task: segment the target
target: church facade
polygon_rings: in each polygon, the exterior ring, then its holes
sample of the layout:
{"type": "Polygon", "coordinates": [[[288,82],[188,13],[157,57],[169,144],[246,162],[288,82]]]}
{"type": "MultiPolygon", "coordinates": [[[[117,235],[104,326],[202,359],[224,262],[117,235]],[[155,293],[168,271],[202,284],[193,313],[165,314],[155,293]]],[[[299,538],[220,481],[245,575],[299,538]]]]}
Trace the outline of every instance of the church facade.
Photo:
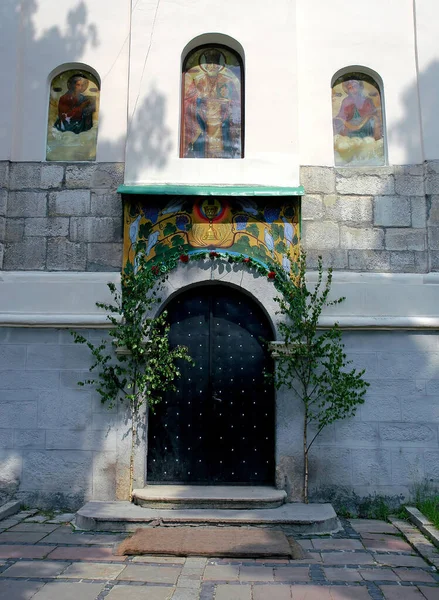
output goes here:
{"type": "Polygon", "coordinates": [[[108,410],[94,390],[76,385],[88,376],[91,359],[87,348],[75,344],[69,330],[80,330],[93,342],[106,335],[108,319],[95,303],[109,300],[108,283],[120,284],[121,273],[136,270],[139,251],[152,267],[168,274],[163,299],[173,320],[175,339],[189,344],[198,371],[179,382],[179,398],[157,423],[144,411],[135,467],[135,487],[161,482],[270,484],[286,490],[290,501],[300,500],[302,472],[302,407],[284,391],[275,393],[261,376],[266,366],[260,338],[281,342],[272,267],[291,276],[301,247],[306,251],[310,281],[315,281],[318,256],[334,270],[333,296],[347,299],[324,313],[320,327],[340,323],[348,355],[370,383],[365,402],[353,418],[328,427],[316,441],[311,454],[310,497],[319,500],[379,495],[401,498],[424,481],[439,485],[439,127],[435,109],[439,98],[438,8],[433,0],[371,0],[360,19],[356,7],[344,0],[238,0],[183,0],[87,0],[34,3],[6,1],[0,9],[4,30],[0,43],[4,86],[0,104],[0,500],[15,496],[34,506],[77,507],[87,500],[128,499],[130,432],[123,405],[108,410]]]}

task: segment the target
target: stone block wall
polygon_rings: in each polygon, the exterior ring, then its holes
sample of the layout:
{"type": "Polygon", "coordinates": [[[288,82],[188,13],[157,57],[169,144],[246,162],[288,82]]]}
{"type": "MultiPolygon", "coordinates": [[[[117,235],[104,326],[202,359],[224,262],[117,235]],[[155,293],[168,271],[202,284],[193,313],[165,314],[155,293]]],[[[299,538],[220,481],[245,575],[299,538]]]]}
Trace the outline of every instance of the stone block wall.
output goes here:
{"type": "Polygon", "coordinates": [[[301,182],[307,193],[302,199],[302,242],[308,253],[308,263],[311,268],[316,266],[318,254],[323,255],[325,265],[338,270],[389,272],[427,272],[439,270],[439,161],[432,161],[421,165],[362,168],[301,167],[301,182]]]}
{"type": "Polygon", "coordinates": [[[119,163],[15,163],[1,162],[0,167],[0,268],[8,270],[87,271],[120,271],[122,262],[122,198],[115,190],[123,181],[124,165],[119,163]]]}

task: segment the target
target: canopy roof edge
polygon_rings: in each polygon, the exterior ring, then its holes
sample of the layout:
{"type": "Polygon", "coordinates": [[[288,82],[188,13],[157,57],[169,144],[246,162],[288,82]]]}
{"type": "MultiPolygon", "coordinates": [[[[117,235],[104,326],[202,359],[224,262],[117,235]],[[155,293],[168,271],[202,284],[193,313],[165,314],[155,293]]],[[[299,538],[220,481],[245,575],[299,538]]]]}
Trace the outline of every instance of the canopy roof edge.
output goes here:
{"type": "Polygon", "coordinates": [[[242,186],[214,185],[216,186],[202,185],[154,184],[123,184],[118,187],[117,191],[122,194],[155,195],[187,195],[210,196],[300,196],[305,193],[303,186],[293,187],[259,186],[252,186],[248,185],[242,186]]]}

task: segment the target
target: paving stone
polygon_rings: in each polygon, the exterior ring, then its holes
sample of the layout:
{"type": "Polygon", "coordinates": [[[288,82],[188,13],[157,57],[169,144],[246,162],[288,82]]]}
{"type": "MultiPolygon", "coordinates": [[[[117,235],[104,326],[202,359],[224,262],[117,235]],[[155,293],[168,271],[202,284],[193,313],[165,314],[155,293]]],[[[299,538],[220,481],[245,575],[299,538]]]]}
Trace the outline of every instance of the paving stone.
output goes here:
{"type": "Polygon", "coordinates": [[[364,580],[369,581],[399,581],[398,576],[390,569],[360,569],[360,573],[364,580]]]}
{"type": "Polygon", "coordinates": [[[417,556],[399,555],[395,554],[391,555],[381,554],[374,554],[374,558],[378,563],[391,566],[412,567],[428,568],[427,563],[421,558],[417,556]]]}
{"type": "Polygon", "coordinates": [[[419,586],[419,589],[422,593],[425,596],[426,600],[439,600],[439,587],[434,587],[419,586]]]}
{"type": "Polygon", "coordinates": [[[205,570],[203,579],[206,581],[210,580],[212,581],[216,580],[221,581],[238,581],[239,575],[239,567],[235,566],[221,565],[208,565],[205,570]]]}
{"type": "Polygon", "coordinates": [[[15,531],[19,532],[28,533],[50,533],[56,529],[57,529],[58,525],[49,524],[43,523],[34,523],[22,522],[9,529],[10,532],[15,532],[15,531]]]}
{"type": "Polygon", "coordinates": [[[92,564],[82,563],[72,563],[62,574],[63,578],[95,579],[103,579],[108,580],[115,579],[125,567],[125,565],[119,565],[104,563],[96,563],[92,564]]]}
{"type": "Polygon", "coordinates": [[[9,530],[0,534],[0,543],[11,542],[20,543],[29,543],[33,544],[39,541],[47,535],[47,533],[43,533],[19,532],[9,530]]]}
{"type": "Polygon", "coordinates": [[[30,600],[38,590],[42,588],[44,584],[43,582],[17,581],[10,580],[8,581],[0,581],[0,598],[7,600],[30,600]]]}
{"type": "MultiPolygon", "coordinates": [[[[135,556],[132,558],[132,562],[139,563],[147,563],[168,564],[184,564],[186,559],[184,557],[164,556],[135,556]]],[[[117,558],[125,558],[123,557],[114,557],[117,558]]]]}
{"type": "Polygon", "coordinates": [[[205,568],[205,567],[207,563],[207,558],[203,557],[187,557],[185,560],[185,565],[186,567],[197,568],[205,568]]]}
{"type": "Polygon", "coordinates": [[[0,545],[0,558],[43,558],[49,554],[53,550],[53,546],[43,546],[9,545],[0,545]]]}
{"type": "MultiPolygon", "coordinates": [[[[197,588],[197,590],[186,588],[177,588],[172,596],[172,600],[199,600],[200,596],[200,592],[197,588]]],[[[149,600],[149,596],[148,599],[149,600]]]]}
{"type": "Polygon", "coordinates": [[[362,578],[357,569],[341,568],[324,568],[324,572],[328,580],[333,581],[345,581],[349,582],[358,581],[362,581],[362,578]]]}
{"type": "Polygon", "coordinates": [[[218,585],[216,588],[215,600],[251,600],[251,586],[249,585],[239,586],[241,585],[218,585]]]}
{"type": "Polygon", "coordinates": [[[299,545],[304,549],[307,550],[314,549],[313,540],[298,540],[299,545]]]}
{"type": "Polygon", "coordinates": [[[277,586],[263,585],[253,586],[253,600],[291,600],[291,591],[289,586],[277,586]]]}
{"type": "MultiPolygon", "coordinates": [[[[244,566],[240,568],[239,575],[239,579],[241,582],[256,581],[274,581],[273,568],[269,567],[258,566],[252,567],[244,566]]],[[[280,571],[284,571],[281,568],[280,571]]]]}
{"type": "Polygon", "coordinates": [[[393,536],[389,536],[383,540],[379,540],[363,539],[364,546],[368,549],[373,550],[396,552],[413,552],[412,547],[406,542],[400,538],[393,536]]]}
{"type": "Polygon", "coordinates": [[[126,536],[114,534],[85,534],[72,531],[71,527],[65,526],[67,527],[61,527],[46,537],[45,542],[50,543],[80,545],[108,545],[121,542],[124,538],[126,536]]]}
{"type": "Polygon", "coordinates": [[[425,599],[418,589],[413,587],[389,586],[380,586],[386,600],[425,600],[425,599]]]}
{"type": "Polygon", "coordinates": [[[46,561],[20,561],[15,563],[1,574],[0,577],[19,577],[30,578],[34,577],[41,578],[46,578],[55,577],[61,574],[70,563],[65,562],[44,560],[46,561]]]}
{"type": "Polygon", "coordinates": [[[305,581],[310,581],[309,568],[307,567],[286,567],[284,568],[275,568],[274,573],[274,579],[276,582],[305,581]]]}
{"type": "Polygon", "coordinates": [[[357,586],[342,586],[338,587],[316,586],[309,585],[307,586],[291,586],[292,600],[370,600],[370,596],[366,588],[357,586]]]}
{"type": "Polygon", "coordinates": [[[69,523],[74,519],[75,515],[75,513],[63,513],[58,515],[54,518],[47,521],[47,523],[52,524],[58,524],[69,523]]]}
{"type": "Polygon", "coordinates": [[[349,521],[352,527],[359,533],[391,533],[395,534],[398,533],[396,528],[392,525],[384,521],[378,520],[356,519],[350,519],[349,521]]]}
{"type": "Polygon", "coordinates": [[[364,552],[365,553],[357,552],[329,552],[325,553],[322,553],[323,564],[339,565],[352,564],[374,564],[375,561],[373,556],[371,554],[364,552]]]}
{"type": "Polygon", "coordinates": [[[363,544],[359,540],[341,539],[314,539],[313,544],[314,548],[318,550],[364,550],[363,544]]]}
{"type": "Polygon", "coordinates": [[[4,529],[8,529],[11,527],[16,525],[22,521],[19,519],[13,518],[15,519],[5,519],[0,521],[1,527],[4,529]]]}
{"type": "Polygon", "coordinates": [[[91,548],[87,547],[56,547],[50,555],[50,559],[77,560],[102,561],[102,560],[109,561],[122,562],[126,561],[127,557],[119,556],[114,556],[112,548],[103,548],[95,547],[91,548]]]}
{"type": "Polygon", "coordinates": [[[177,584],[178,588],[187,589],[199,590],[201,585],[201,576],[193,576],[195,575],[187,576],[181,575],[178,579],[177,584]]]}
{"type": "Polygon", "coordinates": [[[104,584],[86,583],[70,583],[52,582],[45,585],[31,600],[78,600],[79,597],[82,600],[95,600],[100,593],[104,589],[104,584]]]}
{"type": "Polygon", "coordinates": [[[394,569],[394,571],[402,581],[415,582],[421,582],[434,583],[437,581],[430,574],[422,570],[410,569],[394,569]]]}
{"type": "Polygon", "coordinates": [[[181,567],[159,566],[129,565],[118,575],[117,579],[129,581],[143,581],[153,583],[162,583],[175,584],[181,572],[181,567]]]}
{"type": "Polygon", "coordinates": [[[175,588],[158,586],[139,586],[117,585],[105,596],[105,600],[170,600],[175,588]]]}

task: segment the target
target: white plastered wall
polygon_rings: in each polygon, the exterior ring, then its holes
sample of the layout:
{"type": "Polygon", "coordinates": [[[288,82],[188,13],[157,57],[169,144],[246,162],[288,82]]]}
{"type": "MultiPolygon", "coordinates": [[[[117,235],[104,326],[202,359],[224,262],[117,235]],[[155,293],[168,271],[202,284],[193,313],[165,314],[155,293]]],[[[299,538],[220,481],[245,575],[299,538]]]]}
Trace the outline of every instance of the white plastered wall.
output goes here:
{"type": "Polygon", "coordinates": [[[332,130],[331,79],[341,69],[351,66],[361,66],[377,73],[383,81],[387,138],[388,164],[414,164],[422,162],[417,91],[413,7],[413,0],[370,0],[365,7],[345,0],[332,0],[328,2],[320,0],[298,0],[297,4],[299,121],[300,125],[300,164],[305,165],[334,165],[332,130]]]}
{"type": "Polygon", "coordinates": [[[9,159],[15,161],[45,161],[46,136],[50,74],[56,72],[60,65],[89,65],[99,74],[101,81],[101,101],[99,121],[97,160],[101,162],[123,161],[126,135],[130,17],[130,0],[94,0],[86,2],[79,0],[44,0],[13,2],[8,1],[9,6],[3,9],[11,26],[1,44],[8,46],[2,57],[3,65],[7,64],[8,72],[6,79],[10,84],[0,98],[0,113],[10,125],[0,125],[0,159],[9,159]],[[14,36],[18,28],[19,36],[14,36]]]}
{"type": "Polygon", "coordinates": [[[165,0],[139,0],[133,13],[130,82],[130,128],[128,136],[125,183],[230,184],[298,185],[298,129],[295,0],[277,0],[271,3],[264,0],[193,0],[189,2],[165,0]],[[203,160],[183,159],[179,157],[181,74],[182,51],[193,39],[204,34],[211,34],[210,41],[218,43],[224,39],[220,35],[232,37],[244,48],[245,80],[245,158],[232,160],[216,159],[203,160]]]}

